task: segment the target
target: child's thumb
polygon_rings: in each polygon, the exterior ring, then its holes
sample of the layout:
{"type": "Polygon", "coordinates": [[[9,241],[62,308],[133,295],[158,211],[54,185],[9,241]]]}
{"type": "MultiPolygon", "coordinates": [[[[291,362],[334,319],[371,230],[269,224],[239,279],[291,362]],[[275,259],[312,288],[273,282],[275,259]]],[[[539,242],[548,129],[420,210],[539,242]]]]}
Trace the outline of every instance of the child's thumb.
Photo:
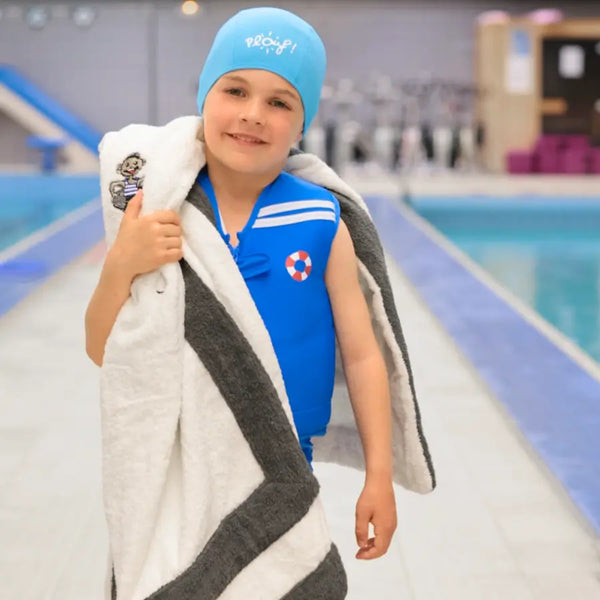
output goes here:
{"type": "Polygon", "coordinates": [[[143,191],[141,188],[128,202],[125,211],[126,215],[131,218],[137,218],[141,212],[143,196],[143,191]]]}
{"type": "Polygon", "coordinates": [[[355,533],[356,539],[358,546],[362,548],[367,546],[368,540],[368,530],[369,520],[363,515],[357,512],[356,518],[355,533]]]}

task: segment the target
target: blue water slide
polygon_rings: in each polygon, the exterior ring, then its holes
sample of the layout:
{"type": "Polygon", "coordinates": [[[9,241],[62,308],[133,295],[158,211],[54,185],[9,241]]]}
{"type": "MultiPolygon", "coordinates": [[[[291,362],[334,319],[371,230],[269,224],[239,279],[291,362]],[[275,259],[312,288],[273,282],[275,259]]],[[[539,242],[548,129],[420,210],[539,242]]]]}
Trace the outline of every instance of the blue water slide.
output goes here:
{"type": "Polygon", "coordinates": [[[71,113],[54,100],[13,67],[9,65],[0,63],[0,85],[4,85],[54,123],[63,130],[68,136],[77,141],[94,153],[98,153],[97,147],[103,135],[81,119],[71,113]]]}

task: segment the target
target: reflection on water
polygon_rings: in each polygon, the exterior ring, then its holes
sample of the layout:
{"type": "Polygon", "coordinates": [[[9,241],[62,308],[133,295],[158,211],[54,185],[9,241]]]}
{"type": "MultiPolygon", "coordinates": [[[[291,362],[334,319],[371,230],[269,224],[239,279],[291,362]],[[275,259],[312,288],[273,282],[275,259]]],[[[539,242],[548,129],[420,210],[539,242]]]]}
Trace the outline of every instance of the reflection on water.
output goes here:
{"type": "Polygon", "coordinates": [[[524,221],[517,210],[503,211],[498,219],[494,211],[475,209],[472,213],[461,210],[455,215],[446,207],[442,211],[420,210],[418,211],[506,288],[533,308],[543,317],[570,338],[594,359],[600,363],[600,228],[591,225],[600,214],[600,201],[591,220],[589,205],[586,214],[563,213],[551,223],[547,218],[538,220],[529,218],[524,221]]]}

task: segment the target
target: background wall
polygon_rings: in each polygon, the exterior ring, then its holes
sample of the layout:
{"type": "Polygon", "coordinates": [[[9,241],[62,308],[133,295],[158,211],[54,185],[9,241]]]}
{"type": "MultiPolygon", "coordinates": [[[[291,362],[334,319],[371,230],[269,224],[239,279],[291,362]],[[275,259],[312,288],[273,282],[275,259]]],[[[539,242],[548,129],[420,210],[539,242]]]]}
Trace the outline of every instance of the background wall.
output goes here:
{"type": "MultiPolygon", "coordinates": [[[[226,0],[204,1],[204,11],[192,18],[181,16],[178,2],[90,2],[97,11],[97,19],[89,29],[80,30],[69,20],[69,3],[47,3],[55,16],[42,31],[31,30],[23,20],[21,4],[0,1],[0,61],[14,65],[56,99],[101,131],[111,130],[132,122],[162,124],[179,115],[196,113],[195,97],[198,74],[215,33],[224,20],[241,8],[263,3],[226,0]]],[[[346,76],[364,80],[377,71],[400,79],[427,75],[469,83],[473,73],[473,27],[476,16],[484,10],[501,9],[517,14],[541,7],[538,3],[528,1],[496,3],[484,0],[441,1],[323,0],[316,2],[271,0],[267,3],[288,8],[310,21],[323,37],[329,56],[328,81],[346,76]]],[[[567,17],[600,16],[600,3],[589,0],[571,3],[563,9],[567,17]]],[[[6,156],[6,145],[13,146],[21,132],[14,128],[5,128],[0,120],[0,156],[6,156]]]]}

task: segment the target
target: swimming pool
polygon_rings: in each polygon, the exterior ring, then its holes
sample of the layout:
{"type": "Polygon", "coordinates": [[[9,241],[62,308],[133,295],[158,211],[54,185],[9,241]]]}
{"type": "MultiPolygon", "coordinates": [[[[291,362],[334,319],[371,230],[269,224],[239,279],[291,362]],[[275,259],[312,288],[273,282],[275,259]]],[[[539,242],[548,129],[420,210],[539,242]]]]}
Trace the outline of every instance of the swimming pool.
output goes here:
{"type": "Polygon", "coordinates": [[[99,196],[99,176],[93,175],[50,175],[46,176],[28,175],[0,175],[0,252],[37,231],[56,221],[70,212],[99,196]]]}
{"type": "Polygon", "coordinates": [[[10,310],[54,273],[102,239],[103,227],[99,194],[99,179],[97,174],[85,175],[0,175],[0,316],[10,310]]]}
{"type": "Polygon", "coordinates": [[[473,197],[460,199],[433,197],[410,198],[410,204],[415,210],[495,278],[500,284],[526,303],[574,342],[596,361],[600,363],[600,198],[548,198],[521,196],[508,198],[473,197]]]}

